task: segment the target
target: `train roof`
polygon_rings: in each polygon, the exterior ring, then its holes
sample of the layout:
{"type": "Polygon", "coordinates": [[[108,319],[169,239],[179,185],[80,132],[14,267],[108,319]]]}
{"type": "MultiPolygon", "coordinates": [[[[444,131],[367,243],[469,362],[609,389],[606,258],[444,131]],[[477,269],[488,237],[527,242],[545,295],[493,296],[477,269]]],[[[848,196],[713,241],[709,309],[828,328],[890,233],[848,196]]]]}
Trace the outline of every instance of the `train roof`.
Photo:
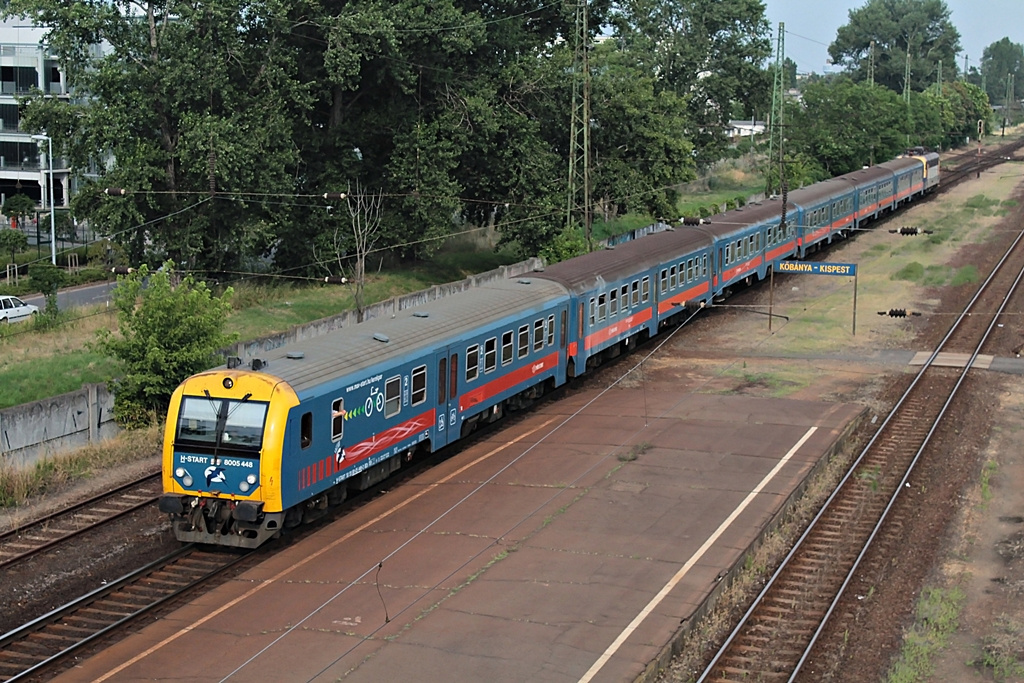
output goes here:
{"type": "Polygon", "coordinates": [[[544,308],[567,295],[565,288],[555,282],[530,276],[521,276],[513,279],[495,281],[400,311],[392,318],[377,318],[333,331],[318,337],[293,342],[260,354],[260,360],[266,363],[266,373],[284,379],[300,396],[305,391],[336,378],[367,372],[385,362],[393,363],[397,357],[439,347],[442,341],[470,337],[483,326],[508,318],[516,318],[544,308]]]}
{"type": "Polygon", "coordinates": [[[557,282],[576,292],[588,291],[601,282],[614,282],[664,263],[672,258],[710,247],[711,239],[701,228],[685,227],[651,234],[608,248],[554,264],[535,274],[538,277],[557,282]]]}
{"type": "Polygon", "coordinates": [[[895,172],[908,170],[908,168],[921,167],[923,162],[920,158],[908,157],[898,157],[900,158],[878,164],[877,167],[889,169],[895,172]]]}
{"type": "MultiPolygon", "coordinates": [[[[751,226],[777,222],[781,219],[783,205],[781,199],[773,197],[716,215],[711,218],[710,223],[700,227],[714,238],[726,237],[734,233],[743,231],[751,226]]],[[[791,192],[787,197],[787,216],[792,217],[796,215],[797,207],[792,200],[791,192]]]]}

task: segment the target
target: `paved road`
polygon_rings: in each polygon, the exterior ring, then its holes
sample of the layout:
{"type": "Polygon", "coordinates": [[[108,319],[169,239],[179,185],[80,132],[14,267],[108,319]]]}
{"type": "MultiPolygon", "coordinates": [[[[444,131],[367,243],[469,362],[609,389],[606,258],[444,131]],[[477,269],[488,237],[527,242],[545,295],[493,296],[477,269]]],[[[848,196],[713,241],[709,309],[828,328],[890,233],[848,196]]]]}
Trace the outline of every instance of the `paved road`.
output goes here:
{"type": "MultiPolygon", "coordinates": [[[[61,290],[58,294],[58,307],[62,310],[71,307],[76,307],[100,304],[109,304],[111,292],[117,282],[109,282],[86,285],[79,287],[61,290]]],[[[36,305],[41,309],[45,307],[45,299],[42,295],[37,294],[29,296],[21,297],[25,302],[36,305]]]]}

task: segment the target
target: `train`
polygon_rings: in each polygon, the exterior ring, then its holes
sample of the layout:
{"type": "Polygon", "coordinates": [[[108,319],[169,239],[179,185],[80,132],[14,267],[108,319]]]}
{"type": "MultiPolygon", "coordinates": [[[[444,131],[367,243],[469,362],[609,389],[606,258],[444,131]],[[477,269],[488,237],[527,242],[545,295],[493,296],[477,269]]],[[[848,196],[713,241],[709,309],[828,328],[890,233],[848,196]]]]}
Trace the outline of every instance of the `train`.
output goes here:
{"type": "Polygon", "coordinates": [[[940,178],[938,154],[921,151],[789,192],[786,201],[773,197],[722,213],[557,263],[519,277],[496,281],[398,312],[390,319],[375,319],[276,348],[243,365],[240,357],[227,357],[225,365],[187,378],[173,391],[163,439],[161,510],[169,515],[178,541],[253,549],[291,527],[314,520],[355,492],[377,485],[414,458],[448,446],[508,412],[523,409],[543,395],[681,321],[691,310],[719,303],[738,287],[765,279],[784,259],[800,259],[937,188],[940,178]]]}

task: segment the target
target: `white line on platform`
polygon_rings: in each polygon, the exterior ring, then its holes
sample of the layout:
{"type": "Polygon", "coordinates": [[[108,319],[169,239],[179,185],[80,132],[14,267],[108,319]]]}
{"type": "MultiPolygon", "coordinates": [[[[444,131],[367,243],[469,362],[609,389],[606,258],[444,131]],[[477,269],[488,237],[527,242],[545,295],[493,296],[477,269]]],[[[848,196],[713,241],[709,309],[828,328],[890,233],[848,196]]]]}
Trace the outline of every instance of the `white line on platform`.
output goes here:
{"type": "Polygon", "coordinates": [[[802,437],[731,513],[705,542],[688,560],[609,646],[585,674],[579,679],[579,683],[588,683],[607,663],[627,639],[667,596],[757,496],[816,431],[818,427],[810,427],[802,437]]]}

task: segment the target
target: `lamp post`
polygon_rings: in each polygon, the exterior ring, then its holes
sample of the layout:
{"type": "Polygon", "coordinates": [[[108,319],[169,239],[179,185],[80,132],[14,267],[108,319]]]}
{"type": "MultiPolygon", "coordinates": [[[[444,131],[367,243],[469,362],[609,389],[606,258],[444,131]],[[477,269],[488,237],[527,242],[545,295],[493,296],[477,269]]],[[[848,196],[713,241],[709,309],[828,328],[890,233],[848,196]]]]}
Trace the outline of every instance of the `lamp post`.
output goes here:
{"type": "Polygon", "coordinates": [[[53,173],[52,140],[47,134],[36,134],[31,136],[31,139],[38,142],[46,141],[48,145],[49,185],[50,226],[51,261],[54,266],[56,265],[55,219],[54,193],[53,182],[54,182],[53,173]]]}

